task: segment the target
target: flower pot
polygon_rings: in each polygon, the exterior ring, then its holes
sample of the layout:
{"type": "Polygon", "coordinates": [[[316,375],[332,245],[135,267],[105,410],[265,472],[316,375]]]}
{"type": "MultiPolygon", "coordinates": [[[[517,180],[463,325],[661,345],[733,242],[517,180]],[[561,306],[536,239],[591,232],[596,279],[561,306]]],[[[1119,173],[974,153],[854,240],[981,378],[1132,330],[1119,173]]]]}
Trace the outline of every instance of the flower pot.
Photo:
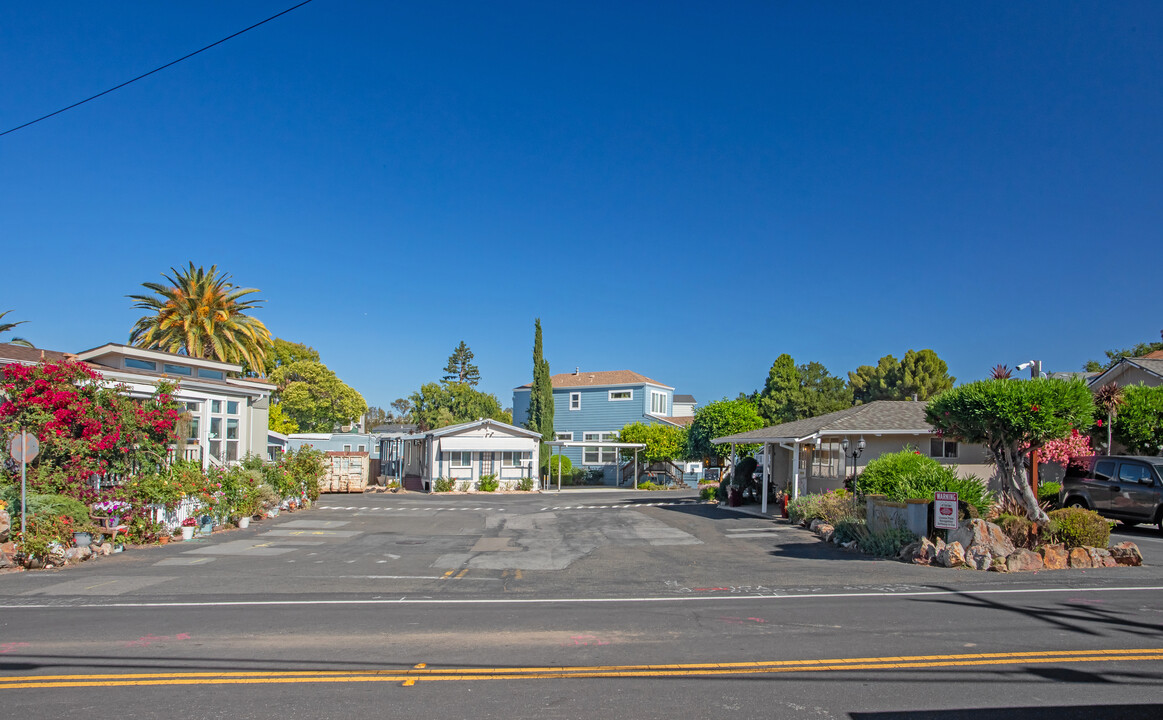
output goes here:
{"type": "Polygon", "coordinates": [[[160,544],[164,545],[170,543],[171,535],[161,535],[158,539],[160,544]]]}
{"type": "Polygon", "coordinates": [[[250,522],[250,516],[243,516],[238,518],[237,524],[240,529],[244,529],[248,527],[250,522]]]}
{"type": "Polygon", "coordinates": [[[74,543],[78,548],[89,546],[92,542],[92,535],[87,532],[73,532],[73,539],[74,543]]]}
{"type": "Polygon", "coordinates": [[[195,531],[195,527],[191,526],[181,526],[182,537],[183,541],[188,541],[192,539],[195,531]]]}

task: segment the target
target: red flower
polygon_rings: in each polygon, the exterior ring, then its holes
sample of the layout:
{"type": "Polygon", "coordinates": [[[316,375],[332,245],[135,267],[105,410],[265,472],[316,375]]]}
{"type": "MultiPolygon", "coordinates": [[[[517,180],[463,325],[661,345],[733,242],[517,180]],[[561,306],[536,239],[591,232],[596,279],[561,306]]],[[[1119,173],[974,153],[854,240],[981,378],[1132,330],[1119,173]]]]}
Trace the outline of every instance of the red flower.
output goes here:
{"type": "Polygon", "coordinates": [[[1097,426],[1099,427],[1103,427],[1103,421],[1102,419],[1098,419],[1097,422],[1097,426]]]}
{"type": "Polygon", "coordinates": [[[1038,412],[1039,410],[1039,406],[1035,404],[1031,406],[1031,410],[1034,412],[1038,412]]]}

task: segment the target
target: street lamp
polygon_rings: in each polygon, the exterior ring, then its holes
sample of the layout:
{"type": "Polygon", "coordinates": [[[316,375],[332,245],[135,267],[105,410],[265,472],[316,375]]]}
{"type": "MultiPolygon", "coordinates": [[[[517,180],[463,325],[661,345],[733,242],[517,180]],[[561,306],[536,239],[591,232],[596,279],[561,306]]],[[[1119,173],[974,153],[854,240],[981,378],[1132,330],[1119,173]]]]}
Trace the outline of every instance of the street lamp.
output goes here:
{"type": "Polygon", "coordinates": [[[841,442],[841,446],[846,460],[850,457],[852,461],[853,475],[853,493],[855,496],[857,490],[856,485],[857,480],[856,465],[856,460],[866,448],[866,442],[862,436],[850,455],[848,452],[850,444],[848,438],[844,437],[841,442]]]}

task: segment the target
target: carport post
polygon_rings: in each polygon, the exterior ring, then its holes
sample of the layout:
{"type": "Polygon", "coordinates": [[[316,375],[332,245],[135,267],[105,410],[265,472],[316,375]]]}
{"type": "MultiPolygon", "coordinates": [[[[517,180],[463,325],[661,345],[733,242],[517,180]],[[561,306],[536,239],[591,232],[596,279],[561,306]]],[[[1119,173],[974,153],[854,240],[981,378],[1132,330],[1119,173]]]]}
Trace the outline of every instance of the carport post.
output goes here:
{"type": "Polygon", "coordinates": [[[558,475],[558,483],[557,490],[560,494],[561,486],[561,482],[562,464],[561,453],[559,449],[558,475]]]}
{"type": "Polygon", "coordinates": [[[761,512],[767,514],[768,498],[768,479],[769,457],[770,443],[764,443],[763,455],[764,465],[762,476],[761,507],[761,512]]]}
{"type": "Polygon", "coordinates": [[[793,489],[792,498],[794,499],[799,497],[799,470],[800,444],[798,440],[794,441],[793,458],[793,468],[792,472],[793,476],[793,489]]]}
{"type": "Polygon", "coordinates": [[[731,445],[731,463],[730,467],[731,469],[730,484],[734,485],[733,479],[734,471],[736,463],[736,443],[733,442],[731,445]]]}
{"type": "Polygon", "coordinates": [[[634,489],[636,490],[638,487],[638,448],[634,448],[634,489]]]}

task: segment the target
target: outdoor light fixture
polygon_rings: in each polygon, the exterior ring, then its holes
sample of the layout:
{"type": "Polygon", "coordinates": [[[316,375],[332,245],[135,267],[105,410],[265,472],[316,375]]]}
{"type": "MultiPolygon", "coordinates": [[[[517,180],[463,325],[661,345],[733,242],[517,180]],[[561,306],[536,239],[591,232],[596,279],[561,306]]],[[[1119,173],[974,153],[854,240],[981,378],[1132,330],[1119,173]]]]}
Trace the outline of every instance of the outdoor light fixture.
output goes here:
{"type": "Polygon", "coordinates": [[[866,445],[865,439],[861,437],[856,446],[851,453],[848,452],[850,445],[849,441],[846,437],[841,440],[842,450],[846,459],[850,457],[852,461],[853,473],[853,493],[856,494],[856,483],[857,479],[856,464],[856,460],[865,449],[866,445]]]}

